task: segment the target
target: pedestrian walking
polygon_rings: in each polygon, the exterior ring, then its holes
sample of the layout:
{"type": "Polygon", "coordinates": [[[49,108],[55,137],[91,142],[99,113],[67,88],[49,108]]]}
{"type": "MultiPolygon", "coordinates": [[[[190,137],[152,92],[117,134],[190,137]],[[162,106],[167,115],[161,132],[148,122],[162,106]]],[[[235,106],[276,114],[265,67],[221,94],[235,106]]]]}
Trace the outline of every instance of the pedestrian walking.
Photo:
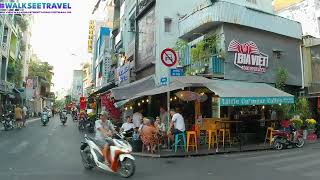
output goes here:
{"type": "Polygon", "coordinates": [[[19,105],[18,103],[15,107],[15,118],[17,123],[17,127],[20,128],[22,128],[22,114],[23,114],[22,110],[19,105]]]}
{"type": "Polygon", "coordinates": [[[26,106],[24,106],[23,109],[23,125],[21,126],[25,127],[25,123],[27,119],[28,118],[27,113],[28,110],[26,106]]]}

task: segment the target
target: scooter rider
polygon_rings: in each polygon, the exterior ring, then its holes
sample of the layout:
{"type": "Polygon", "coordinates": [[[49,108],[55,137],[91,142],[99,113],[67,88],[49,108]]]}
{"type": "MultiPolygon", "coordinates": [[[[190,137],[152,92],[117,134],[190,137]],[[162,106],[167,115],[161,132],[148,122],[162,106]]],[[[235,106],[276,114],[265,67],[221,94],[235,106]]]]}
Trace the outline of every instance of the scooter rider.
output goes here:
{"type": "Polygon", "coordinates": [[[112,142],[112,137],[115,131],[115,130],[114,126],[110,120],[108,120],[108,114],[106,111],[102,111],[100,114],[100,119],[95,121],[95,129],[96,131],[95,138],[99,146],[103,147],[103,148],[102,152],[105,159],[105,163],[108,164],[110,164],[108,156],[109,156],[110,145],[112,145],[113,141],[112,142]]]}

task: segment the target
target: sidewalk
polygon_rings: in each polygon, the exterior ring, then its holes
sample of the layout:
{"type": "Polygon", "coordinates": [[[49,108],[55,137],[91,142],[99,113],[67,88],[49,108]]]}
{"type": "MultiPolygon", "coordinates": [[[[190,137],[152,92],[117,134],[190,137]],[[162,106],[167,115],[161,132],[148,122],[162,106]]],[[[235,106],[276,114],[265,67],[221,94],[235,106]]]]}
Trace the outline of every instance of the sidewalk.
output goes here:
{"type": "MultiPolygon", "coordinates": [[[[27,124],[40,120],[40,118],[30,118],[28,119],[27,119],[25,124],[27,125],[27,124]]],[[[0,131],[4,131],[4,128],[1,122],[0,124],[0,131]]]]}
{"type": "MultiPolygon", "coordinates": [[[[190,147],[189,152],[182,152],[180,148],[177,153],[171,150],[165,149],[159,151],[161,152],[157,152],[154,154],[138,152],[134,152],[131,154],[140,157],[162,158],[174,158],[203,156],[232,153],[246,152],[261,151],[265,151],[274,150],[268,144],[264,145],[263,143],[259,144],[245,145],[241,147],[241,151],[239,146],[235,147],[231,147],[227,146],[224,148],[220,146],[219,149],[214,148],[214,149],[209,150],[208,151],[207,146],[201,146],[198,150],[198,152],[193,151],[192,147],[191,149],[190,147]]],[[[308,146],[314,144],[320,144],[320,140],[316,140],[318,141],[306,141],[306,146],[308,146]]]]}

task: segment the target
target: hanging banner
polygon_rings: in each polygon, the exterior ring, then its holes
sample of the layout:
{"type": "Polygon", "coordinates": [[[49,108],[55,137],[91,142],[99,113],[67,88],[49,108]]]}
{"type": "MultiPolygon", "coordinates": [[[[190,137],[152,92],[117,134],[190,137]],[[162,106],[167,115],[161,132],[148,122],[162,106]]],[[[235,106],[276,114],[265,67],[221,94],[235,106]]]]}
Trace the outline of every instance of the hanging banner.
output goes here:
{"type": "Polygon", "coordinates": [[[85,110],[86,108],[86,101],[85,97],[80,97],[80,110],[85,110]]]}
{"type": "Polygon", "coordinates": [[[114,100],[112,100],[110,96],[112,94],[108,93],[110,94],[105,94],[100,96],[101,102],[101,106],[103,110],[107,111],[110,117],[116,119],[120,119],[120,114],[121,114],[119,109],[117,109],[114,105],[114,100]]]}

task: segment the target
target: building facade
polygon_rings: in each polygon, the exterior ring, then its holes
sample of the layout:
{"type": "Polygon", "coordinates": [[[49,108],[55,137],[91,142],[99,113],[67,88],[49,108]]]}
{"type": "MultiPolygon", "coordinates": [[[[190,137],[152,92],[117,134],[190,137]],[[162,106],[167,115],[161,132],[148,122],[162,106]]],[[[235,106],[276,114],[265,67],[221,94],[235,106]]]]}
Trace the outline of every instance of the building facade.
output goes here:
{"type": "Polygon", "coordinates": [[[83,95],[83,71],[81,70],[74,70],[73,73],[73,77],[71,93],[71,99],[74,103],[79,104],[80,97],[84,96],[83,95]]]}
{"type": "Polygon", "coordinates": [[[316,0],[303,0],[305,1],[300,1],[293,4],[285,8],[281,9],[276,12],[278,15],[301,23],[303,31],[303,35],[309,35],[320,38],[320,1],[316,0]]]}

